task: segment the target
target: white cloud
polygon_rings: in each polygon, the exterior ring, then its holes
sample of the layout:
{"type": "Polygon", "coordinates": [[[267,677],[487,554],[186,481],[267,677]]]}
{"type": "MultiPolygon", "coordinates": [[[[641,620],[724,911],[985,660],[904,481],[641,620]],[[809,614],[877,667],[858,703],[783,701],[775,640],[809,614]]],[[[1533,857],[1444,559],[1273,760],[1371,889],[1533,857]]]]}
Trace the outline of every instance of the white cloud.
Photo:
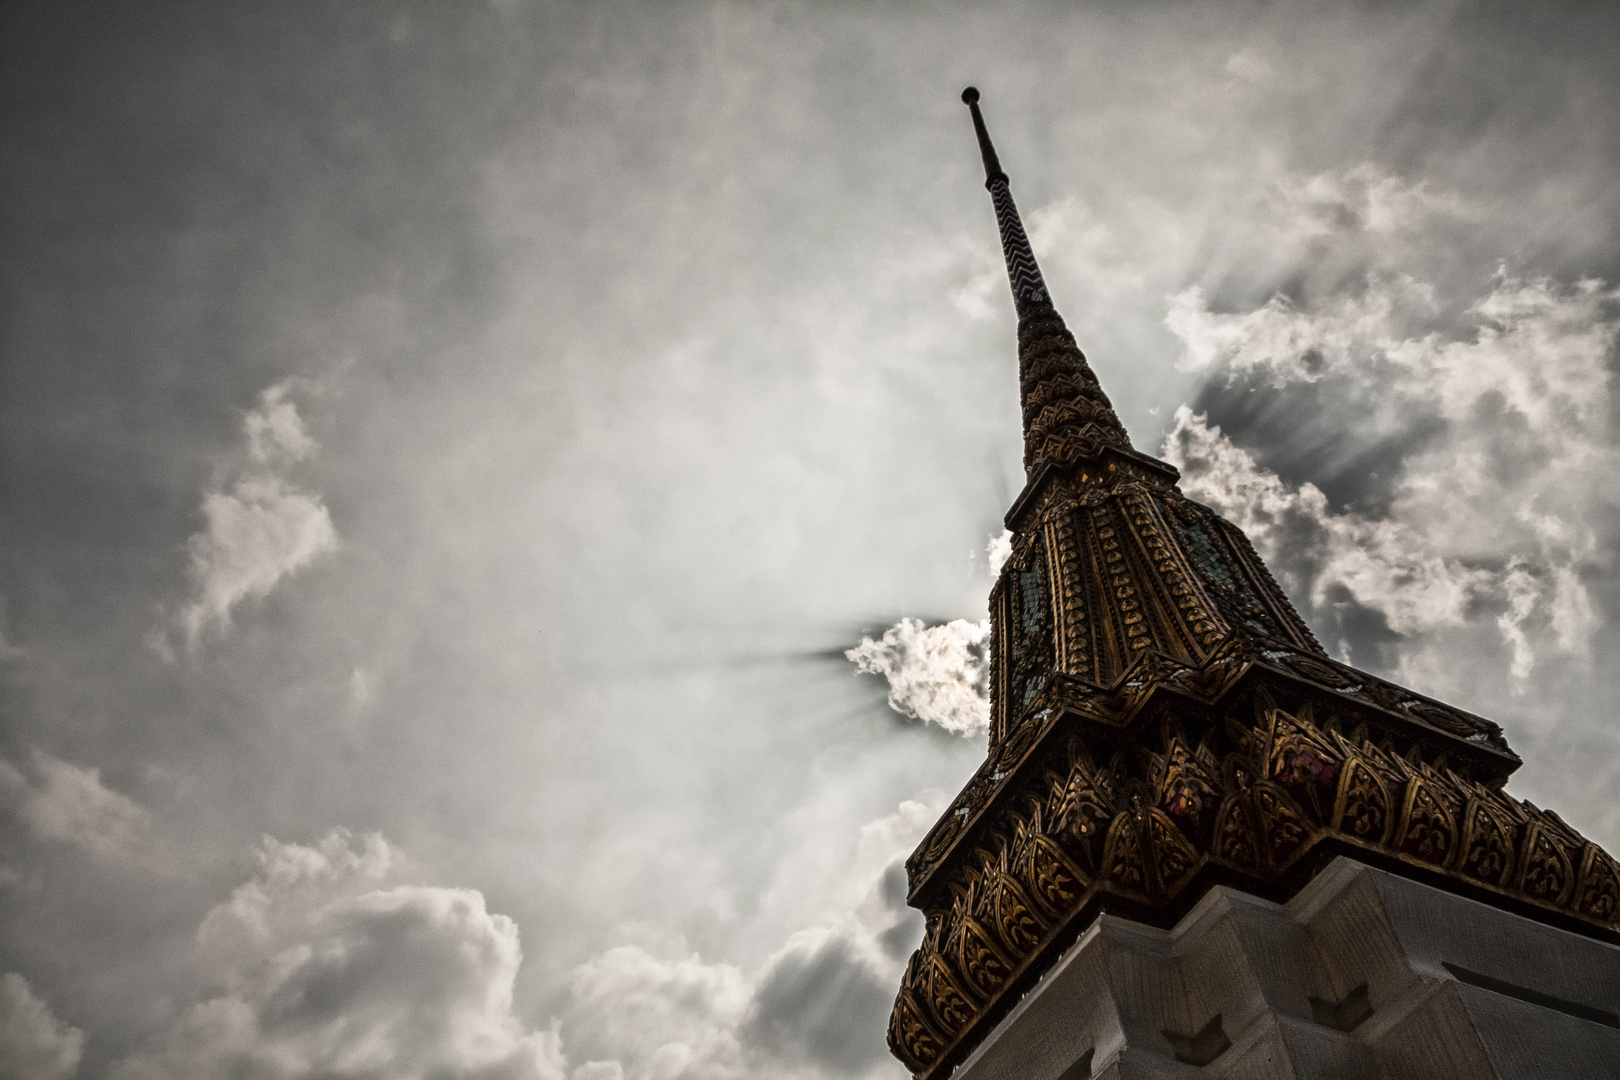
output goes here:
{"type": "Polygon", "coordinates": [[[0,795],[8,801],[34,834],[47,840],[72,844],[101,859],[135,861],[149,854],[150,817],[146,810],[125,795],[107,788],[101,781],[98,769],[81,767],[36,750],[29,764],[32,779],[7,761],[0,760],[0,795]]]}
{"type": "MultiPolygon", "coordinates": [[[[852,910],[863,910],[860,905],[875,902],[876,888],[904,856],[908,855],[943,813],[949,799],[945,793],[932,789],[900,802],[895,811],[861,826],[856,848],[848,868],[842,876],[846,883],[842,891],[832,892],[836,902],[852,910]]],[[[875,913],[868,914],[875,921],[880,921],[875,913]]]]}
{"type": "Polygon", "coordinates": [[[1408,636],[1464,626],[1474,615],[1475,601],[1495,601],[1505,606],[1494,622],[1512,655],[1509,671],[1514,680],[1524,680],[1532,671],[1539,646],[1528,635],[1532,625],[1553,634],[1545,644],[1567,654],[1584,655],[1599,621],[1575,565],[1570,552],[1505,553],[1495,567],[1477,565],[1446,554],[1446,535],[1429,533],[1401,512],[1400,504],[1387,517],[1330,510],[1326,496],[1309,481],[1293,488],[1214,428],[1183,405],[1164,447],[1164,456],[1183,470],[1183,487],[1189,495],[1216,508],[1246,532],[1268,563],[1306,567],[1308,601],[1320,610],[1330,607],[1339,588],[1357,603],[1382,614],[1393,632],[1408,636]]]}
{"type": "Polygon", "coordinates": [[[250,458],[257,464],[274,465],[295,463],[308,457],[317,446],[308,433],[294,403],[289,396],[293,381],[289,379],[273,385],[262,392],[259,407],[245,415],[243,426],[250,458]]]}
{"type": "Polygon", "coordinates": [[[1254,83],[1262,83],[1270,80],[1275,73],[1268,61],[1254,49],[1246,49],[1230,54],[1223,68],[1229,74],[1244,81],[1254,83]]]}
{"type": "Polygon", "coordinates": [[[1314,484],[1289,485],[1184,406],[1164,450],[1183,470],[1186,491],[1218,508],[1245,529],[1267,559],[1282,559],[1310,578],[1309,600],[1320,609],[1340,587],[1403,636],[1463,625],[1489,611],[1510,654],[1509,674],[1522,682],[1545,649],[1584,655],[1600,620],[1581,577],[1604,564],[1589,517],[1620,504],[1611,434],[1608,362],[1620,325],[1609,313],[1620,295],[1591,280],[1566,288],[1545,280],[1525,281],[1500,273],[1491,291],[1471,307],[1472,333],[1401,335],[1392,312],[1424,302],[1424,287],[1415,282],[1371,283],[1365,293],[1304,312],[1280,296],[1246,315],[1212,313],[1196,287],[1175,295],[1166,323],[1183,343],[1183,365],[1218,375],[1246,375],[1282,386],[1301,381],[1331,381],[1331,393],[1346,415],[1385,415],[1413,427],[1417,418],[1439,431],[1407,451],[1385,508],[1334,512],[1314,484]]]}
{"type": "MultiPolygon", "coordinates": [[[[904,618],[876,639],[867,637],[845,654],[856,666],[858,672],[885,676],[890,685],[888,700],[893,709],[968,738],[988,731],[990,712],[984,655],[990,632],[988,621],[955,620],[931,627],[914,618],[904,618]]],[[[988,540],[985,550],[990,575],[998,575],[1012,553],[1013,532],[1005,529],[988,540]]]]}
{"type": "Polygon", "coordinates": [[[328,512],[318,497],[295,489],[277,476],[255,476],[238,481],[231,490],[208,493],[202,504],[206,527],[189,541],[194,597],[181,616],[188,638],[195,640],[208,625],[229,626],[231,609],[244,599],[265,597],[282,579],[336,548],[337,537],[328,512]]]}
{"type": "Polygon", "coordinates": [[[903,861],[947,807],[952,793],[929,787],[900,802],[894,811],[860,826],[852,851],[839,842],[850,838],[838,822],[844,821],[837,799],[824,796],[798,810],[792,834],[797,839],[788,843],[767,887],[759,895],[756,908],[780,930],[775,940],[784,940],[792,930],[810,926],[833,926],[853,914],[880,936],[905,935],[912,926],[913,914],[904,907],[905,880],[903,861]]]}
{"type": "Polygon", "coordinates": [[[1280,386],[1293,381],[1314,381],[1328,368],[1341,369],[1369,356],[1388,333],[1393,300],[1387,293],[1373,292],[1364,298],[1343,298],[1322,312],[1300,312],[1287,297],[1276,295],[1259,309],[1242,315],[1215,315],[1209,312],[1203,288],[1194,284],[1171,297],[1165,324],[1183,345],[1179,366],[1188,371],[1219,370],[1230,377],[1255,370],[1269,374],[1274,385],[1280,386]]]}
{"type": "Polygon", "coordinates": [[[919,619],[903,618],[877,639],[867,637],[845,654],[856,665],[858,672],[883,675],[889,682],[889,705],[898,711],[967,737],[985,733],[989,723],[989,705],[985,685],[985,664],[982,653],[989,634],[989,621],[956,620],[929,628],[919,619]]]}
{"type": "Polygon", "coordinates": [[[198,1002],[174,1017],[150,1045],[117,1065],[116,1080],[353,1078],[371,1080],[687,1080],[892,1075],[896,1069],[882,1042],[888,1007],[916,926],[903,907],[903,856],[931,821],[936,807],[910,800],[862,829],[843,861],[823,882],[825,917],[793,933],[751,973],[731,963],[706,961],[679,936],[648,924],[621,928],[622,941],[574,969],[567,1006],[549,1026],[532,1030],[513,1013],[513,986],[522,958],[517,925],[489,911],[477,890],[420,884],[424,871],[379,835],[335,830],[312,846],[264,839],[255,874],[205,916],[196,934],[196,971],[204,992],[198,1002]],[[564,1034],[581,1059],[571,1072],[563,1048],[564,1034]]]}
{"type": "MultiPolygon", "coordinates": [[[[1136,238],[1121,235],[1115,224],[1099,217],[1088,204],[1070,195],[1037,208],[1026,215],[1030,243],[1047,272],[1062,276],[1066,290],[1078,293],[1093,310],[1106,310],[1141,292],[1151,272],[1138,261],[1125,257],[1136,238]]],[[[1004,263],[1000,267],[1002,289],[1007,288],[1004,263]]]]}
{"type": "Polygon", "coordinates": [[[375,693],[372,676],[363,668],[357,667],[352,670],[349,682],[350,700],[353,706],[357,708],[364,708],[372,703],[375,693]]]}
{"type": "Polygon", "coordinates": [[[1489,586],[1490,574],[1438,555],[1419,533],[1400,520],[1331,512],[1325,495],[1310,482],[1291,488],[1199,415],[1182,405],[1165,446],[1165,457],[1183,471],[1183,489],[1191,496],[1212,505],[1245,531],[1267,562],[1286,556],[1308,560],[1316,573],[1310,595],[1313,604],[1327,605],[1332,589],[1343,586],[1359,603],[1383,613],[1394,631],[1403,635],[1461,623],[1473,594],[1489,586]]]}
{"type": "Polygon", "coordinates": [[[82,1055],[83,1032],[56,1019],[46,1003],[34,995],[25,978],[17,973],[0,974],[0,1076],[22,1080],[67,1080],[75,1075],[82,1055]]]}
{"type": "Polygon", "coordinates": [[[1284,175],[1276,185],[1276,208],[1286,228],[1304,238],[1345,230],[1387,234],[1405,234],[1436,216],[1464,216],[1470,211],[1463,201],[1454,194],[1432,190],[1425,184],[1411,182],[1368,161],[1348,169],[1305,177],[1284,175]]]}
{"type": "MultiPolygon", "coordinates": [[[[571,1047],[587,1047],[592,1060],[575,1070],[572,1080],[727,1080],[740,1077],[893,1076],[900,1072],[884,1046],[883,1031],[904,960],[921,933],[920,921],[904,909],[904,856],[934,820],[939,806],[908,799],[893,812],[862,827],[853,850],[809,887],[821,894],[810,906],[821,912],[810,925],[797,930],[752,973],[725,962],[707,962],[682,940],[643,926],[624,928],[628,940],[581,965],[574,973],[573,996],[563,1026],[571,1047]]],[[[794,867],[781,868],[794,881],[794,867]]]]}
{"type": "Polygon", "coordinates": [[[986,236],[971,240],[962,238],[937,253],[934,257],[956,269],[960,283],[949,289],[948,294],[951,304],[962,317],[974,322],[990,322],[1000,313],[996,303],[998,287],[1006,288],[1006,270],[1000,249],[986,236]]]}
{"type": "Polygon", "coordinates": [[[1554,442],[1576,435],[1584,442],[1607,432],[1608,373],[1605,361],[1620,331],[1620,322],[1608,315],[1620,294],[1591,279],[1566,288],[1546,279],[1524,280],[1510,276],[1501,270],[1491,291],[1469,309],[1477,324],[1471,339],[1448,340],[1437,332],[1410,338],[1396,332],[1396,309],[1432,307],[1432,290],[1414,280],[1371,281],[1363,295],[1342,297],[1314,311],[1301,310],[1280,294],[1248,314],[1210,312],[1202,289],[1194,285],[1173,296],[1165,323],[1181,342],[1183,367],[1232,375],[1253,372],[1269,375],[1277,385],[1338,375],[1360,380],[1385,394],[1425,406],[1454,421],[1466,420],[1486,397],[1499,399],[1501,411],[1526,422],[1537,437],[1554,442]]]}
{"type": "Polygon", "coordinates": [[[986,552],[990,573],[993,577],[998,575],[1012,555],[1012,543],[1013,533],[1005,528],[1000,535],[991,538],[986,545],[986,552]]]}
{"type": "Polygon", "coordinates": [[[582,1044],[605,1056],[575,1069],[573,1080],[622,1077],[626,1080],[727,1080],[880,1074],[895,1072],[883,1043],[883,1028],[903,966],[865,922],[848,913],[836,922],[799,929],[751,976],[732,964],[706,961],[678,938],[658,944],[624,944],[608,950],[575,969],[565,1029],[571,1046],[582,1044]]]}
{"type": "Polygon", "coordinates": [[[740,969],[725,963],[707,963],[677,940],[660,949],[632,943],[613,948],[579,966],[573,974],[569,1034],[577,1033],[591,1045],[609,1050],[629,1080],[673,1080],[677,1077],[725,1078],[750,1075],[738,1033],[753,999],[753,987],[740,969]]]}
{"type": "Polygon", "coordinates": [[[813,1063],[820,1071],[837,1075],[859,1075],[889,1065],[880,1035],[902,973],[900,961],[861,919],[851,916],[827,925],[808,927],[793,934],[758,975],[746,1029],[748,1037],[783,1062],[787,1073],[800,1063],[813,1063]],[[857,1037],[864,1031],[870,1041],[857,1037]]]}
{"type": "Polygon", "coordinates": [[[1527,679],[1534,664],[1534,653],[1522,626],[1535,609],[1540,590],[1534,577],[1524,566],[1522,560],[1516,560],[1510,564],[1501,586],[1507,601],[1507,610],[1497,617],[1496,624],[1513,652],[1509,671],[1515,680],[1527,679]]]}
{"type": "Polygon", "coordinates": [[[288,468],[310,457],[316,446],[290,398],[291,379],[264,390],[257,408],[248,412],[243,422],[246,464],[228,482],[205,494],[201,507],[206,526],[188,541],[193,596],[182,611],[178,622],[193,645],[209,626],[229,627],[232,609],[245,599],[263,598],[283,579],[336,549],[338,538],[328,510],[318,495],[299,489],[284,474],[288,468]]]}
{"type": "Polygon", "coordinates": [[[556,1031],[526,1031],[512,1012],[513,985],[521,960],[517,926],[507,917],[487,912],[482,894],[474,890],[411,884],[412,867],[397,850],[375,834],[358,840],[340,829],[313,846],[263,841],[258,873],[206,916],[197,934],[198,963],[212,994],[176,1018],[154,1046],[122,1063],[120,1080],[171,1077],[331,1078],[558,1080],[566,1074],[556,1031]]]}
{"type": "Polygon", "coordinates": [[[1550,603],[1550,624],[1556,636],[1558,647],[1566,652],[1584,655],[1589,652],[1592,635],[1601,623],[1588,592],[1582,584],[1574,567],[1566,565],[1554,567],[1554,594],[1550,603]]]}

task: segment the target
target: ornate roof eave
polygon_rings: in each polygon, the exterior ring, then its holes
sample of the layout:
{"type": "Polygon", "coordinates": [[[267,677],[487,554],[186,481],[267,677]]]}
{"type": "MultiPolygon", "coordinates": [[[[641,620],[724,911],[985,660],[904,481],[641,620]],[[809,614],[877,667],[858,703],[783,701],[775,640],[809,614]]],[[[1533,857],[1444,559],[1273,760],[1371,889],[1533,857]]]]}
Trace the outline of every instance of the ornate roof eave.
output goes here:
{"type": "MultiPolygon", "coordinates": [[[[911,1062],[916,1080],[940,1080],[947,1078],[1046,973],[1052,957],[1066,951],[1103,912],[1136,921],[1159,922],[1163,907],[1111,895],[1094,882],[1071,909],[1059,916],[1030,954],[1011,962],[1005,979],[953,1035],[939,1037],[940,1053],[920,1070],[911,1062]]],[[[1532,899],[1515,889],[1489,884],[1406,857],[1395,857],[1347,837],[1334,836],[1321,839],[1310,852],[1312,863],[1324,865],[1341,855],[1537,921],[1618,945],[1620,934],[1612,924],[1601,928],[1554,905],[1532,899]]],[[[1613,860],[1589,842],[1576,852],[1581,862],[1562,887],[1564,893],[1578,893],[1597,881],[1611,899],[1619,882],[1613,860]]],[[[1189,897],[1203,897],[1207,885],[1233,883],[1207,863],[1184,880],[1180,890],[1189,897]]],[[[1535,820],[1528,823],[1527,834],[1566,831],[1556,814],[1523,803],[1535,820]]],[[[1273,899],[1285,899],[1290,890],[1277,890],[1273,899]]]]}
{"type": "Polygon", "coordinates": [[[1081,453],[1066,461],[1053,460],[1043,461],[1034,467],[1024,487],[1014,501],[1004,518],[1005,528],[1017,531],[1027,514],[1037,506],[1049,483],[1059,476],[1071,475],[1082,483],[1100,482],[1111,483],[1129,479],[1137,479],[1164,487],[1173,487],[1180,481],[1180,473],[1173,465],[1130,448],[1100,442],[1091,453],[1081,453]]]}
{"type": "Polygon", "coordinates": [[[1193,668],[1155,650],[1148,650],[1109,687],[1061,675],[1023,711],[1010,736],[992,751],[906,861],[909,905],[925,909],[960,856],[975,849],[976,835],[1019,798],[1018,792],[1038,771],[1043,752],[1061,746],[1067,737],[1101,729],[1120,733],[1158,712],[1167,697],[1215,712],[1228,700],[1261,683],[1293,687],[1320,706],[1339,702],[1361,722],[1381,723],[1385,730],[1408,733],[1410,744],[1423,744],[1429,760],[1463,767],[1495,788],[1522,765],[1522,759],[1492,732],[1500,732],[1490,721],[1345,665],[1284,644],[1235,635],[1203,667],[1193,668]]]}
{"type": "MultiPolygon", "coordinates": [[[[983,806],[951,845],[962,885],[922,882],[912,901],[925,910],[929,927],[890,1023],[890,1044],[921,1080],[947,1076],[1095,918],[1104,912],[1160,926],[1173,925],[1212,885],[1223,884],[1277,900],[1285,899],[1339,854],[1583,935],[1620,944],[1620,864],[1553,814],[1440,765],[1387,752],[1361,734],[1319,724],[1310,702],[1290,712],[1253,682],[1254,718],[1241,766],[1223,766],[1177,734],[1167,734],[1144,787],[1089,753],[1085,739],[1060,737],[1075,713],[1043,709],[1038,732],[1003,786],[1022,789],[995,812],[983,806]],[[911,972],[936,971],[932,987],[910,984],[911,972]],[[1062,761],[1042,761],[1056,740],[1062,761]]],[[[1239,681],[1268,673],[1255,663],[1239,681]]]]}

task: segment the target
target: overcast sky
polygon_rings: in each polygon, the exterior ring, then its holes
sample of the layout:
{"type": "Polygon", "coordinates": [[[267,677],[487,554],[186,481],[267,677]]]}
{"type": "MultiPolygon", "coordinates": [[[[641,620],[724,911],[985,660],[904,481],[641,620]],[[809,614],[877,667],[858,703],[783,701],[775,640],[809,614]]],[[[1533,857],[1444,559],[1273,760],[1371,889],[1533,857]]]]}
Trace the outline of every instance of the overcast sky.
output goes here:
{"type": "Polygon", "coordinates": [[[1022,481],[1013,312],[961,87],[975,83],[1053,294],[1141,450],[1178,461],[1188,490],[1248,529],[1327,648],[1339,657],[1498,720],[1527,763],[1509,787],[1619,850],[1619,479],[1612,389],[1620,284],[1620,12],[1605,5],[437,3],[285,5],[9,3],[0,18],[0,1072],[44,1078],[502,1077],[527,1080],[902,1077],[882,1038],[901,964],[920,937],[897,864],[984,755],[984,739],[959,671],[991,582],[986,550],[1022,481]],[[904,716],[842,653],[866,638],[894,674],[904,716]],[[883,633],[907,616],[940,631],[883,633]]]}

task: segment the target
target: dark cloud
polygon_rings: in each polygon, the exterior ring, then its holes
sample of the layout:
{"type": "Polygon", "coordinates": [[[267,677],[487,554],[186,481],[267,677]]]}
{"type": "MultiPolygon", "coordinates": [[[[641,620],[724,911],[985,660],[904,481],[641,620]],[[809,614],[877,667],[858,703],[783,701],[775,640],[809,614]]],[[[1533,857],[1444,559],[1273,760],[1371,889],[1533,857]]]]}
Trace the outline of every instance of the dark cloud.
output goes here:
{"type": "Polygon", "coordinates": [[[487,911],[481,893],[414,884],[403,856],[377,835],[358,840],[336,831],[312,847],[266,841],[259,850],[260,871],[206,916],[198,930],[198,951],[210,990],[115,1071],[124,1080],[179,1076],[246,1076],[271,1080],[318,1076],[417,1078],[486,1077],[492,1080],[560,1080],[564,1066],[555,1033],[527,1032],[510,1012],[513,983],[521,958],[517,929],[510,919],[487,911]]]}
{"type": "Polygon", "coordinates": [[[794,939],[765,967],[741,1032],[747,1041],[790,1063],[807,1062],[819,1071],[855,1076],[887,1063],[886,1033],[888,1014],[894,995],[894,971],[918,945],[924,924],[921,913],[906,907],[907,881],[903,861],[894,861],[881,873],[873,893],[879,923],[891,923],[868,939],[856,927],[794,939]],[[880,948],[888,961],[872,956],[873,944],[880,948]]]}
{"type": "Polygon", "coordinates": [[[882,898],[885,905],[896,914],[895,924],[880,935],[879,940],[886,951],[897,960],[906,960],[921,939],[924,923],[922,913],[906,906],[906,898],[909,892],[909,880],[903,863],[896,863],[888,868],[882,878],[882,898]]]}
{"type": "Polygon", "coordinates": [[[26,980],[17,973],[0,974],[0,1068],[6,1075],[35,1080],[64,1080],[74,1074],[82,1055],[83,1033],[55,1018],[47,1004],[34,995],[26,980]]]}
{"type": "Polygon", "coordinates": [[[831,935],[812,949],[783,956],[769,969],[756,993],[746,1035],[790,1058],[800,1055],[836,1074],[855,1074],[883,1061],[888,1052],[882,1037],[895,992],[885,971],[875,971],[848,939],[831,935]]]}
{"type": "Polygon", "coordinates": [[[1440,434],[1444,423],[1432,415],[1400,416],[1398,429],[1368,430],[1367,417],[1354,403],[1354,387],[1332,377],[1279,389],[1263,379],[1214,379],[1206,383],[1190,404],[1233,438],[1254,451],[1259,462],[1293,484],[1309,481],[1321,488],[1333,507],[1384,507],[1394,497],[1403,462],[1440,434]]]}

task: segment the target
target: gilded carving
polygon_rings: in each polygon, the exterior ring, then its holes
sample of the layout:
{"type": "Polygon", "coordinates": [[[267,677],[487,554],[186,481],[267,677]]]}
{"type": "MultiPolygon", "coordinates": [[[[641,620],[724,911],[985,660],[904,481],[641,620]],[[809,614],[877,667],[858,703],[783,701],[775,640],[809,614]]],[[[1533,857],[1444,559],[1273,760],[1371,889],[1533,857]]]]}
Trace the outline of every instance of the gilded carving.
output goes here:
{"type": "Polygon", "coordinates": [[[1226,627],[1214,618],[1193,581],[1187,562],[1170,539],[1166,525],[1147,490],[1138,484],[1122,489],[1121,500],[1127,511],[1128,520],[1179,617],[1185,634],[1196,646],[1194,654],[1201,657],[1221,639],[1226,627]]]}
{"type": "MultiPolygon", "coordinates": [[[[1000,847],[982,848],[961,867],[964,883],[928,940],[946,942],[941,951],[924,942],[926,981],[910,991],[924,1005],[921,1016],[948,1044],[1001,990],[1018,960],[1041,951],[1053,926],[1099,896],[1119,896],[1140,903],[1166,902],[1188,888],[1206,859],[1259,875],[1283,874],[1322,838],[1336,836],[1617,929],[1620,866],[1553,815],[1448,771],[1380,749],[1359,725],[1352,736],[1318,727],[1308,709],[1290,714],[1262,694],[1256,705],[1263,731],[1234,720],[1223,731],[1239,748],[1218,760],[1208,738],[1191,750],[1181,722],[1168,713],[1159,725],[1164,751],[1114,752],[1105,768],[1096,768],[1082,739],[1067,742],[1068,776],[1043,768],[1021,811],[1010,815],[1000,847]],[[1262,755],[1259,768],[1243,747],[1262,755]]],[[[892,1022],[893,1040],[911,1039],[898,1053],[906,1060],[928,1048],[928,1029],[900,1007],[892,1022]]]]}
{"type": "Polygon", "coordinates": [[[1230,634],[1211,654],[1202,665],[1179,672],[1173,677],[1174,684],[1196,699],[1206,702],[1213,702],[1225,694],[1248,669],[1250,661],[1250,644],[1245,638],[1230,634]]]}
{"type": "Polygon", "coordinates": [[[1019,725],[996,751],[995,758],[997,765],[1004,769],[1008,769],[1017,764],[1044,728],[1038,717],[1024,717],[1019,725]]]}
{"type": "Polygon", "coordinates": [[[1336,748],[1314,728],[1308,712],[1302,713],[1297,721],[1278,708],[1267,711],[1270,731],[1270,742],[1267,757],[1267,774],[1300,803],[1311,808],[1319,820],[1327,820],[1331,815],[1342,759],[1336,748]]]}
{"type": "Polygon", "coordinates": [[[1333,689],[1343,689],[1352,685],[1355,681],[1343,673],[1335,666],[1311,656],[1296,653],[1284,657],[1284,663],[1296,672],[1333,689]]]}
{"type": "Polygon", "coordinates": [[[1270,781],[1259,781],[1253,787],[1253,802],[1263,840],[1262,854],[1274,869],[1285,870],[1297,856],[1302,855],[1312,837],[1313,830],[1299,806],[1281,787],[1270,781]]]}
{"type": "Polygon", "coordinates": [[[1143,838],[1133,812],[1127,810],[1115,817],[1106,836],[1102,861],[1104,880],[1109,886],[1129,895],[1146,896],[1152,889],[1149,867],[1143,849],[1143,838]]]}
{"type": "Polygon", "coordinates": [[[1090,508],[1092,535],[1097,546],[1102,576],[1102,589],[1110,598],[1117,623],[1113,636],[1117,647],[1121,649],[1121,663],[1128,663],[1129,655],[1153,644],[1113,517],[1105,503],[1090,508]]]}
{"type": "Polygon", "coordinates": [[[1399,807],[1403,798],[1406,784],[1410,774],[1398,758],[1369,740],[1357,745],[1357,756],[1364,763],[1381,779],[1390,795],[1392,807],[1399,807]]]}
{"type": "Polygon", "coordinates": [[[975,1011],[975,1006],[963,991],[944,958],[931,950],[924,960],[920,970],[918,988],[927,1003],[937,1029],[948,1037],[954,1036],[970,1022],[975,1011]]]}
{"type": "Polygon", "coordinates": [[[1048,924],[1009,869],[1004,852],[991,871],[989,890],[990,904],[988,913],[991,917],[999,938],[1009,957],[1021,959],[1034,950],[1045,934],[1048,924]]]}
{"type": "Polygon", "coordinates": [[[1095,680],[1097,674],[1089,625],[1090,613],[1085,597],[1086,584],[1081,569],[1074,517],[1079,509],[1070,501],[1058,508],[1047,521],[1048,543],[1052,552],[1055,582],[1057,640],[1059,648],[1058,667],[1069,675],[1095,680]]]}
{"type": "Polygon", "coordinates": [[[1256,869],[1260,868],[1260,847],[1258,831],[1251,806],[1250,792],[1245,790],[1228,798],[1221,810],[1216,822],[1213,852],[1217,858],[1243,868],[1256,869]]]}
{"type": "Polygon", "coordinates": [[[1554,830],[1543,820],[1532,820],[1526,833],[1520,858],[1520,868],[1517,886],[1526,895],[1553,905],[1562,905],[1573,890],[1574,874],[1567,855],[1556,842],[1554,830]]]}
{"type": "Polygon", "coordinates": [[[1100,849],[1109,823],[1114,818],[1114,811],[1105,788],[1099,786],[1083,762],[1077,761],[1072,768],[1060,801],[1052,816],[1054,836],[1082,867],[1095,868],[1101,863],[1100,849]]]}
{"type": "Polygon", "coordinates": [[[1153,857],[1153,866],[1159,890],[1169,895],[1175,894],[1182,883],[1198,869],[1202,861],[1199,851],[1186,837],[1167,813],[1155,807],[1147,810],[1144,823],[1153,857]]]}
{"type": "Polygon", "coordinates": [[[1511,823],[1493,810],[1489,796],[1481,789],[1476,789],[1476,795],[1465,810],[1458,868],[1469,877],[1494,885],[1502,885],[1508,880],[1513,868],[1516,831],[1511,823]]]}
{"type": "Polygon", "coordinates": [[[955,925],[947,945],[949,955],[968,988],[981,999],[991,998],[1011,973],[1014,964],[999,948],[981,923],[970,914],[964,912],[955,915],[955,925]]]}
{"type": "Polygon", "coordinates": [[[1031,839],[1025,879],[1029,886],[1029,895],[1043,906],[1053,919],[1066,915],[1072,910],[1089,885],[1090,876],[1069,859],[1062,848],[1047,836],[1037,833],[1031,839]]]}
{"type": "Polygon", "coordinates": [[[1606,922],[1614,922],[1620,905],[1620,868],[1612,858],[1594,844],[1587,843],[1584,849],[1578,884],[1575,891],[1574,908],[1583,917],[1606,922]]]}
{"type": "Polygon", "coordinates": [[[1331,823],[1333,829],[1364,842],[1379,844],[1386,842],[1392,823],[1390,795],[1385,785],[1375,772],[1359,756],[1349,758],[1341,771],[1335,795],[1331,823]]]}
{"type": "Polygon", "coordinates": [[[1447,809],[1437,791],[1438,786],[1422,775],[1413,774],[1407,783],[1396,847],[1399,851],[1414,858],[1440,866],[1448,864],[1456,848],[1457,826],[1452,814],[1447,809]]]}
{"type": "Polygon", "coordinates": [[[947,1040],[929,1023],[911,990],[903,988],[900,992],[891,1015],[888,1031],[888,1044],[891,1050],[913,1073],[921,1073],[939,1056],[947,1040]]]}
{"type": "Polygon", "coordinates": [[[908,861],[908,870],[913,878],[920,875],[914,867],[932,867],[945,853],[966,824],[968,806],[954,804],[924,840],[924,844],[908,861]]]}
{"type": "Polygon", "coordinates": [[[1221,797],[1210,763],[1190,750],[1180,738],[1171,739],[1160,766],[1160,778],[1158,783],[1159,805],[1187,835],[1203,839],[1208,837],[1221,797]]]}

